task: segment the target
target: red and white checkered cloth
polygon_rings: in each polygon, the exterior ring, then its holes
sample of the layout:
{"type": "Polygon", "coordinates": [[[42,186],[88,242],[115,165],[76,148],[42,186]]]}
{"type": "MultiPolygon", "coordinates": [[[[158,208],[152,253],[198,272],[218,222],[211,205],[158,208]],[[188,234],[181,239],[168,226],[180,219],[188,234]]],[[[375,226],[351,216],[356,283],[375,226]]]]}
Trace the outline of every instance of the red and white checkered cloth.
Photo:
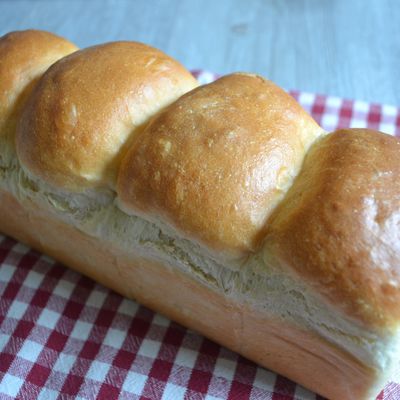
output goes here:
{"type": "MultiPolygon", "coordinates": [[[[69,269],[9,238],[0,235],[0,399],[127,399],[175,400],[186,399],[234,399],[313,400],[321,398],[290,381],[262,368],[230,351],[105,288],[69,269]]],[[[400,136],[400,108],[298,92],[290,92],[326,130],[332,130],[338,127],[369,127],[400,136]]],[[[387,400],[400,399],[400,375],[398,383],[390,383],[378,398],[387,400]]],[[[213,80],[215,75],[199,71],[195,73],[203,83],[213,80]]]]}

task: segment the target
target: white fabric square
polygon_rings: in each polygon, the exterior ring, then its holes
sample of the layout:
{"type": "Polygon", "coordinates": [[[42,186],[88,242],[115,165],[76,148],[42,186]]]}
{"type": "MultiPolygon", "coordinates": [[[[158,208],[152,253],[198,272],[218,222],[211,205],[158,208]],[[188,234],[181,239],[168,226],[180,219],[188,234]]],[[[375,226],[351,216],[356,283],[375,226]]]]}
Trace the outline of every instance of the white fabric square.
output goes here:
{"type": "Polygon", "coordinates": [[[0,393],[7,395],[11,397],[16,397],[20,389],[24,382],[25,381],[20,378],[6,373],[0,383],[0,393]]]}
{"type": "Polygon", "coordinates": [[[96,308],[101,308],[107,295],[107,293],[106,292],[102,292],[98,290],[93,290],[90,295],[85,304],[96,308]]]}
{"type": "Polygon", "coordinates": [[[43,310],[37,322],[40,325],[46,327],[50,329],[54,329],[60,317],[60,314],[51,310],[47,309],[43,309],[43,310]]]}
{"type": "Polygon", "coordinates": [[[315,400],[315,394],[299,385],[296,385],[295,394],[296,398],[303,400],[315,400]]]}
{"type": "Polygon", "coordinates": [[[339,120],[339,119],[338,115],[332,114],[325,114],[322,119],[321,121],[321,125],[324,129],[329,130],[337,129],[336,128],[338,124],[339,120]]]}
{"type": "Polygon", "coordinates": [[[315,94],[307,93],[300,93],[299,98],[299,103],[303,106],[311,106],[314,104],[315,100],[315,94]]]}
{"type": "Polygon", "coordinates": [[[96,361],[93,361],[87,373],[86,372],[86,377],[96,381],[103,382],[110,368],[110,364],[108,364],[101,362],[94,360],[96,361]]]}
{"type": "Polygon", "coordinates": [[[21,319],[25,312],[28,307],[28,304],[16,300],[14,301],[13,301],[8,311],[7,316],[8,318],[21,319]]]}
{"type": "Polygon", "coordinates": [[[364,101],[354,101],[353,108],[354,110],[362,113],[366,113],[368,112],[370,107],[368,103],[364,101]]]}
{"type": "Polygon", "coordinates": [[[184,387],[178,386],[171,383],[167,383],[164,389],[162,400],[179,400],[184,399],[184,397],[186,390],[184,387]]]}
{"type": "Polygon", "coordinates": [[[382,108],[382,114],[389,117],[393,117],[397,115],[398,110],[395,106],[389,105],[383,105],[382,108]]]}
{"type": "Polygon", "coordinates": [[[159,314],[156,314],[153,319],[153,323],[154,323],[160,326],[167,327],[170,325],[170,320],[163,316],[159,314]]]}
{"type": "Polygon", "coordinates": [[[192,350],[181,347],[178,352],[174,361],[176,364],[190,368],[193,368],[197,359],[198,355],[198,353],[192,350]]]}
{"type": "Polygon", "coordinates": [[[258,388],[266,390],[273,392],[274,387],[276,380],[276,374],[261,368],[257,368],[256,376],[254,380],[253,386],[257,387],[258,388]]]}
{"type": "Polygon", "coordinates": [[[33,363],[37,361],[39,355],[43,349],[42,345],[37,343],[30,340],[26,340],[18,353],[18,356],[23,359],[30,361],[33,363]]]}
{"type": "Polygon", "coordinates": [[[51,389],[45,388],[43,388],[39,394],[37,398],[37,400],[55,400],[59,397],[60,393],[51,389]]]}
{"type": "Polygon", "coordinates": [[[204,400],[224,400],[220,397],[217,397],[210,395],[207,394],[204,400]]]}
{"type": "Polygon", "coordinates": [[[123,314],[130,316],[134,316],[136,313],[139,307],[137,303],[135,302],[124,298],[121,303],[118,309],[118,313],[123,314]]]}
{"type": "Polygon", "coordinates": [[[127,333],[118,329],[110,328],[109,328],[107,333],[104,339],[103,344],[105,344],[111,347],[117,348],[117,349],[121,348],[124,341],[127,333]]]}
{"type": "Polygon", "coordinates": [[[75,286],[74,284],[68,281],[61,279],[53,291],[53,294],[57,295],[63,298],[69,299],[73,290],[75,286]]]}
{"type": "Polygon", "coordinates": [[[76,357],[72,355],[61,353],[60,353],[58,358],[53,368],[54,370],[62,373],[67,374],[70,372],[76,360],[76,357]]]}
{"type": "Polygon", "coordinates": [[[70,335],[71,337],[84,341],[88,338],[90,333],[93,326],[92,324],[83,321],[77,320],[70,335]]]}
{"type": "Polygon", "coordinates": [[[339,110],[342,105],[343,100],[341,98],[334,96],[330,96],[326,98],[326,104],[327,108],[335,109],[339,110]]]}
{"type": "Polygon", "coordinates": [[[29,247],[22,243],[18,242],[17,244],[13,246],[13,251],[20,254],[21,255],[25,255],[30,249],[29,247]]]}
{"type": "Polygon", "coordinates": [[[13,266],[5,263],[0,266],[0,281],[3,282],[9,282],[11,279],[16,269],[17,268],[13,266]]]}
{"type": "Polygon", "coordinates": [[[212,73],[207,71],[203,71],[199,74],[198,79],[198,81],[203,85],[211,82],[215,80],[216,77],[215,74],[212,73]]]}
{"type": "Polygon", "coordinates": [[[350,122],[350,127],[353,128],[363,128],[367,127],[367,120],[358,119],[354,119],[354,117],[350,122]]]}
{"type": "Polygon", "coordinates": [[[138,395],[142,395],[143,389],[147,380],[147,376],[133,372],[129,371],[124,381],[122,389],[127,392],[138,395]]]}
{"type": "Polygon", "coordinates": [[[44,275],[35,271],[31,270],[28,274],[24,281],[23,285],[29,287],[33,289],[37,289],[40,285],[44,277],[44,275]]]}
{"type": "Polygon", "coordinates": [[[41,261],[50,265],[53,265],[54,263],[54,259],[53,259],[49,256],[45,254],[41,254],[41,261]]]}
{"type": "Polygon", "coordinates": [[[387,123],[380,123],[379,128],[379,130],[383,132],[388,134],[393,135],[395,134],[395,126],[393,124],[387,123]]]}
{"type": "Polygon", "coordinates": [[[228,380],[232,381],[235,373],[237,362],[232,361],[224,358],[218,358],[217,362],[215,366],[213,374],[219,377],[222,377],[228,380]]]}
{"type": "Polygon", "coordinates": [[[8,342],[10,338],[10,335],[0,333],[0,352],[1,352],[8,342]]]}
{"type": "Polygon", "coordinates": [[[144,339],[140,348],[138,352],[140,355],[152,358],[155,358],[157,355],[161,345],[161,344],[162,343],[147,339],[144,339]]]}

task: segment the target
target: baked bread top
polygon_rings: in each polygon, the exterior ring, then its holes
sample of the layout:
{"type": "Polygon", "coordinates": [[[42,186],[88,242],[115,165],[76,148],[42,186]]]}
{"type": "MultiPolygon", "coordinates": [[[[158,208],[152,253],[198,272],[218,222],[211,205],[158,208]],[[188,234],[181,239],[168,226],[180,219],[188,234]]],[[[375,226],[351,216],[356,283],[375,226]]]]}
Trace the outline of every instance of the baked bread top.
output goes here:
{"type": "Polygon", "coordinates": [[[46,71],[27,102],[20,118],[17,135],[18,156],[21,162],[31,173],[57,188],[75,192],[82,192],[89,188],[104,187],[114,188],[120,161],[126,147],[150,117],[184,93],[197,86],[197,80],[177,62],[158,50],[144,44],[133,42],[114,42],[81,50],[62,59],[46,71]]]}
{"type": "Polygon", "coordinates": [[[0,142],[1,149],[0,156],[0,165],[8,164],[12,158],[15,158],[15,129],[23,105],[40,77],[52,64],[61,58],[77,50],[75,45],[63,38],[48,32],[33,30],[13,32],[2,37],[0,41],[0,142]]]}
{"type": "Polygon", "coordinates": [[[220,257],[239,258],[258,248],[264,235],[267,218],[291,185],[301,166],[305,154],[311,144],[323,131],[292,97],[274,84],[256,75],[244,74],[232,74],[187,93],[154,118],[132,144],[123,161],[119,174],[117,191],[120,202],[126,211],[172,226],[178,233],[192,240],[198,241],[210,251],[220,257]]]}
{"type": "Polygon", "coordinates": [[[205,254],[229,267],[231,260],[239,262],[262,250],[267,263],[295,275],[347,316],[374,329],[391,329],[399,325],[400,213],[400,197],[399,140],[375,131],[350,130],[326,134],[289,95],[272,83],[258,76],[240,73],[224,77],[211,84],[199,87],[195,79],[177,62],[156,49],[134,42],[116,42],[77,51],[74,45],[48,33],[29,31],[7,35],[0,39],[0,72],[8,78],[0,84],[0,159],[4,170],[10,167],[8,159],[20,166],[28,178],[36,180],[37,190],[50,190],[67,198],[90,195],[86,205],[106,189],[125,212],[137,215],[199,246],[205,254]]]}
{"type": "Polygon", "coordinates": [[[293,271],[320,293],[329,298],[331,303],[341,305],[347,313],[369,325],[397,328],[400,316],[400,139],[367,129],[344,129],[328,135],[317,142],[309,151],[300,174],[286,196],[270,219],[264,248],[267,260],[281,267],[293,271]]]}

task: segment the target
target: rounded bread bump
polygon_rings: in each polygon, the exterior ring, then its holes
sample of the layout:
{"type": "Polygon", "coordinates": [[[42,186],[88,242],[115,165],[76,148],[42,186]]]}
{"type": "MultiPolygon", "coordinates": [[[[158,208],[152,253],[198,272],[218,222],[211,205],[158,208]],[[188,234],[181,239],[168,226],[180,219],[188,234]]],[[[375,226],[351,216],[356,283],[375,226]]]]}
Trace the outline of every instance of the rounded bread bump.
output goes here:
{"type": "Polygon", "coordinates": [[[44,75],[28,100],[17,128],[17,151],[22,166],[35,176],[56,188],[64,191],[81,192],[87,189],[100,187],[113,188],[120,160],[125,148],[151,116],[184,93],[197,86],[197,82],[191,74],[176,61],[158,50],[144,44],[133,42],[113,42],[81,50],[61,60],[50,68],[44,75]]]}
{"type": "Polygon", "coordinates": [[[255,75],[236,73],[225,77],[187,93],[154,118],[128,151],[121,165],[117,186],[118,200],[125,211],[165,225],[182,236],[198,243],[218,257],[239,258],[256,249],[262,237],[268,217],[276,205],[280,201],[299,169],[306,151],[311,144],[323,131],[292,97],[271,82],[255,75]]]}
{"type": "Polygon", "coordinates": [[[291,271],[299,275],[301,280],[308,282],[321,294],[327,297],[333,304],[358,320],[383,329],[400,318],[400,139],[382,133],[365,129],[346,129],[330,134],[314,144],[306,158],[303,168],[290,191],[271,217],[264,248],[265,260],[273,266],[291,271]]]}
{"type": "Polygon", "coordinates": [[[27,98],[40,77],[54,62],[78,49],[75,45],[63,38],[49,32],[36,30],[27,30],[8,33],[0,38],[0,141],[2,150],[0,156],[0,162],[7,164],[15,155],[15,131],[18,117],[27,98]]]}

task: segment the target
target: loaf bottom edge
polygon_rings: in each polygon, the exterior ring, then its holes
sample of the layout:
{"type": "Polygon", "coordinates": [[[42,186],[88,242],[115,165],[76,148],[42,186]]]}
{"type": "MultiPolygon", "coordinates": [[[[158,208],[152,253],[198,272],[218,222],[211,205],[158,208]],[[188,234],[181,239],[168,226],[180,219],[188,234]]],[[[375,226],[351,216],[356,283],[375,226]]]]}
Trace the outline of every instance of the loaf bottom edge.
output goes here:
{"type": "Polygon", "coordinates": [[[249,303],[241,303],[200,283],[180,270],[153,259],[133,254],[101,239],[90,236],[59,219],[44,207],[27,200],[22,204],[10,193],[0,190],[0,232],[16,239],[129,298],[133,298],[142,304],[234,351],[264,367],[272,370],[327,398],[334,400],[373,399],[377,379],[376,372],[313,332],[289,322],[280,320],[271,314],[254,309],[249,303]]]}

